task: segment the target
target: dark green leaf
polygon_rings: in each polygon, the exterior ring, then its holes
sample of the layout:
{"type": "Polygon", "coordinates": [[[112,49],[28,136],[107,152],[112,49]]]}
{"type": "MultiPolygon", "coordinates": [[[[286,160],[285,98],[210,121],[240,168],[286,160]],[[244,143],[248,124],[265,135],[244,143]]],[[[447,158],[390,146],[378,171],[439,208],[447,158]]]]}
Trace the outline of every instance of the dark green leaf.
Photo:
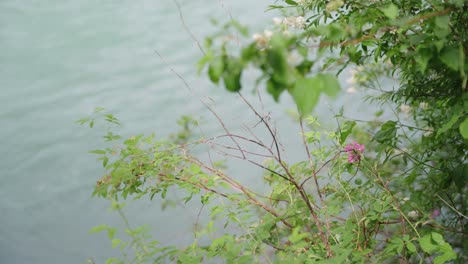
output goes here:
{"type": "Polygon", "coordinates": [[[445,64],[451,69],[457,71],[458,71],[460,65],[459,56],[459,51],[458,47],[451,47],[449,48],[445,48],[442,52],[439,57],[441,61],[445,64]]]}

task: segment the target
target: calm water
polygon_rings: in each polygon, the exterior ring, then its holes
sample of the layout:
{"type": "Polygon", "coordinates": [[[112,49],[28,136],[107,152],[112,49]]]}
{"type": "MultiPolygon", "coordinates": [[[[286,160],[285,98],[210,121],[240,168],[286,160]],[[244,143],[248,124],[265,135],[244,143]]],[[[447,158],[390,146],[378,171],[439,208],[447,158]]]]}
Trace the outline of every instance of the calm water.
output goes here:
{"type": "MultiPolygon", "coordinates": [[[[121,222],[115,213],[107,211],[109,204],[105,201],[90,197],[94,182],[104,173],[99,164],[87,151],[101,146],[102,130],[79,127],[74,121],[89,114],[98,106],[109,109],[125,123],[120,132],[125,135],[154,132],[165,137],[176,129],[175,120],[181,115],[195,113],[204,120],[204,132],[208,135],[219,133],[221,129],[204,108],[169,70],[168,64],[185,77],[199,97],[209,95],[216,103],[217,109],[234,130],[249,117],[254,120],[243,104],[232,95],[209,84],[204,77],[197,77],[194,66],[202,54],[183,27],[175,3],[170,0],[117,1],[113,0],[47,1],[29,1],[1,0],[0,6],[0,120],[0,263],[85,263],[89,257],[99,263],[117,253],[110,248],[110,243],[104,235],[88,235],[88,229],[103,223],[121,227],[121,222]],[[154,52],[155,48],[164,58],[166,65],[154,52]]],[[[187,25],[200,40],[215,29],[207,20],[212,17],[226,20],[229,14],[260,31],[271,21],[272,14],[262,12],[271,1],[228,0],[180,1],[187,25]]],[[[196,208],[183,208],[161,211],[158,202],[141,201],[126,208],[131,224],[147,223],[154,227],[155,239],[169,243],[176,243],[190,238],[190,231],[197,212],[196,208]]],[[[275,105],[265,96],[266,111],[271,111],[278,116],[278,127],[287,129],[281,135],[285,144],[294,146],[297,130],[290,130],[292,123],[283,110],[293,107],[289,98],[282,98],[283,105],[275,105]]],[[[328,112],[328,106],[324,102],[318,112],[328,112]]],[[[334,103],[338,105],[352,98],[342,98],[334,103]]],[[[248,179],[254,186],[260,179],[248,179]]]]}

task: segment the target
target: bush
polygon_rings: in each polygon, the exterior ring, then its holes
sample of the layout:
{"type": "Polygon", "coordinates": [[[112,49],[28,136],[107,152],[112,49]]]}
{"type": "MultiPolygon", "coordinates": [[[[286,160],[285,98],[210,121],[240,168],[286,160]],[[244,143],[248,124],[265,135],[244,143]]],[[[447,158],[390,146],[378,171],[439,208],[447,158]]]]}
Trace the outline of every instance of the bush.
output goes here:
{"type": "MultiPolygon", "coordinates": [[[[171,142],[148,136],[138,136],[127,139],[118,146],[96,151],[108,173],[97,184],[94,194],[115,201],[120,199],[160,196],[164,199],[171,187],[186,191],[184,202],[198,197],[205,208],[209,208],[212,221],[203,229],[197,230],[197,238],[188,248],[163,247],[147,236],[147,229],[127,229],[132,241],[126,242],[114,238],[115,230],[104,225],[94,231],[107,230],[114,246],[135,250],[135,263],[172,261],[182,263],[217,262],[221,260],[230,263],[370,263],[416,262],[423,263],[466,262],[467,257],[464,251],[467,220],[466,197],[468,170],[467,157],[468,119],[466,43],[468,23],[467,6],[463,0],[400,1],[285,0],[283,5],[273,5],[268,8],[284,10],[285,18],[275,18],[273,27],[253,36],[253,40],[243,39],[240,49],[223,36],[207,38],[204,57],[200,60],[200,71],[205,67],[211,82],[222,84],[228,91],[237,93],[269,135],[266,139],[253,133],[241,134],[227,130],[219,115],[214,115],[225,130],[225,134],[207,139],[190,140],[189,125],[198,125],[186,116],[183,120],[184,131],[171,142]],[[243,86],[242,75],[248,66],[260,71],[258,81],[277,102],[285,91],[295,100],[306,155],[303,161],[293,163],[283,158],[281,144],[272,123],[239,93],[243,86]],[[336,131],[323,130],[310,114],[322,95],[334,97],[341,89],[336,76],[351,68],[354,85],[378,91],[367,98],[393,106],[394,118],[384,120],[380,112],[370,123],[347,119],[342,112],[336,115],[339,125],[336,131]],[[230,159],[239,159],[264,169],[263,178],[270,188],[264,193],[258,193],[227,174],[222,166],[200,160],[189,152],[197,145],[208,145],[223,153],[230,159]],[[228,225],[237,225],[243,232],[229,232],[214,238],[214,223],[222,220],[228,225]],[[389,89],[379,86],[382,78],[392,78],[398,81],[397,88],[389,89]],[[403,123],[401,115],[412,116],[413,122],[403,123]],[[219,144],[219,138],[231,140],[229,146],[219,144]],[[203,236],[209,237],[208,242],[199,240],[203,236]]],[[[248,37],[248,30],[232,20],[221,32],[248,37]]],[[[119,123],[115,117],[107,113],[104,117],[110,123],[119,123]]],[[[111,141],[121,140],[110,131],[107,138],[111,141]]],[[[92,126],[94,118],[80,120],[92,126]]],[[[119,204],[115,203],[115,209],[120,210],[119,204]]]]}

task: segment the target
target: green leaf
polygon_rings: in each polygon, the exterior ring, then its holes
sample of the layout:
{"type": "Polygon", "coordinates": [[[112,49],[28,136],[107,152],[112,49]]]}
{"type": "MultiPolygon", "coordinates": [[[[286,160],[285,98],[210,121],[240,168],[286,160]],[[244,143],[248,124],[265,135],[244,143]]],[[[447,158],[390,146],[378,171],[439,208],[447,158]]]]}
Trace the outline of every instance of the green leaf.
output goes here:
{"type": "Polygon", "coordinates": [[[109,259],[104,263],[107,264],[111,264],[115,263],[119,261],[119,259],[115,258],[111,258],[109,259]]]}
{"type": "Polygon", "coordinates": [[[224,61],[222,56],[216,56],[211,62],[208,69],[208,73],[209,77],[212,82],[217,84],[218,83],[220,78],[224,71],[224,61]]]}
{"type": "Polygon", "coordinates": [[[286,3],[290,5],[297,6],[297,3],[295,1],[289,0],[285,0],[286,3]]]}
{"type": "Polygon", "coordinates": [[[398,7],[394,4],[389,4],[388,6],[382,9],[382,11],[384,14],[384,15],[393,20],[398,16],[398,7]]]}
{"type": "Polygon", "coordinates": [[[457,113],[453,115],[449,121],[440,128],[437,132],[437,137],[442,134],[444,133],[453,127],[453,125],[457,122],[461,115],[461,113],[457,113]]]}
{"type": "Polygon", "coordinates": [[[434,232],[432,232],[431,235],[432,240],[437,244],[440,245],[442,245],[446,243],[442,235],[438,233],[434,232]]]}
{"type": "Polygon", "coordinates": [[[319,79],[315,78],[302,78],[297,80],[291,92],[291,96],[292,95],[296,103],[299,112],[302,116],[307,114],[311,112],[317,103],[320,96],[321,90],[321,84],[319,79]]]}
{"type": "Polygon", "coordinates": [[[382,143],[383,143],[387,141],[391,141],[394,137],[395,138],[397,130],[396,125],[397,123],[393,121],[388,121],[382,125],[380,130],[375,134],[374,138],[377,142],[382,143]]]}
{"type": "Polygon", "coordinates": [[[413,253],[417,251],[416,246],[411,242],[407,242],[406,244],[406,248],[407,248],[409,252],[413,253]]]}
{"type": "Polygon", "coordinates": [[[267,51],[267,61],[273,72],[271,75],[273,79],[276,83],[281,84],[287,87],[291,85],[294,79],[290,68],[288,64],[287,60],[286,39],[278,34],[274,34],[270,40],[271,47],[267,51]]]}
{"type": "Polygon", "coordinates": [[[447,16],[439,16],[435,17],[435,25],[439,28],[444,30],[448,30],[449,28],[449,24],[450,20],[449,16],[445,15],[447,16]]]}
{"type": "Polygon", "coordinates": [[[444,245],[442,245],[439,251],[439,252],[443,253],[440,255],[435,257],[434,262],[434,264],[442,264],[447,262],[451,260],[453,260],[457,258],[457,254],[456,254],[448,243],[444,243],[444,245]]]}
{"type": "Polygon", "coordinates": [[[356,124],[356,122],[354,121],[346,121],[342,127],[340,131],[340,144],[343,144],[346,140],[348,136],[352,133],[352,130],[356,124]]]}
{"type": "Polygon", "coordinates": [[[305,78],[301,78],[297,80],[293,88],[290,92],[294,99],[298,108],[299,114],[304,115],[310,113],[313,109],[317,103],[322,92],[329,96],[335,96],[340,90],[340,86],[335,76],[330,74],[319,74],[314,77],[305,78]]]}
{"type": "Polygon", "coordinates": [[[285,89],[284,86],[281,85],[277,83],[272,79],[269,79],[266,84],[267,90],[268,93],[272,95],[275,101],[278,102],[281,94],[285,89]]]}
{"type": "Polygon", "coordinates": [[[460,124],[459,128],[460,134],[464,137],[462,138],[468,139],[468,118],[464,118],[466,119],[460,124]]]}
{"type": "Polygon", "coordinates": [[[110,229],[109,228],[109,226],[105,224],[101,225],[100,225],[92,228],[89,232],[90,234],[102,232],[102,231],[110,229]]]}
{"type": "Polygon", "coordinates": [[[335,75],[331,74],[318,74],[315,78],[319,78],[322,83],[322,90],[326,95],[331,97],[335,97],[338,93],[341,90],[340,85],[335,75]]]}
{"type": "Polygon", "coordinates": [[[421,48],[419,49],[418,49],[416,54],[414,58],[419,67],[419,71],[422,73],[425,73],[429,60],[432,58],[433,54],[431,50],[426,48],[421,48]]]}
{"type": "Polygon", "coordinates": [[[426,235],[418,239],[422,250],[427,253],[429,254],[433,254],[437,250],[438,246],[433,244],[432,241],[431,235],[429,234],[426,235]]]}
{"type": "Polygon", "coordinates": [[[441,61],[445,64],[451,69],[457,71],[459,71],[458,70],[460,66],[459,55],[459,51],[458,47],[452,47],[448,48],[445,48],[442,52],[439,57],[441,61]]]}
{"type": "Polygon", "coordinates": [[[240,90],[241,88],[242,63],[241,63],[239,59],[235,58],[229,58],[225,63],[225,70],[223,74],[223,78],[226,89],[232,92],[236,92],[240,90]]]}
{"type": "Polygon", "coordinates": [[[95,150],[89,151],[89,153],[93,154],[97,154],[102,155],[106,154],[106,151],[104,150],[97,149],[95,150]]]}
{"type": "Polygon", "coordinates": [[[112,239],[111,244],[112,242],[112,248],[116,248],[122,241],[123,240],[117,239],[112,239]]]}

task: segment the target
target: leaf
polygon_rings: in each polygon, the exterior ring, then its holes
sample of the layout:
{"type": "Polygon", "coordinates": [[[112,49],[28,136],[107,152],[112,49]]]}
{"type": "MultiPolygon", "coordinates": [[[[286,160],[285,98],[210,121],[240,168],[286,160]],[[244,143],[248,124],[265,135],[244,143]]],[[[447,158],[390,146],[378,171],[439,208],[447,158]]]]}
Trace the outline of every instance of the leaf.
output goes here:
{"type": "Polygon", "coordinates": [[[448,15],[444,16],[439,16],[435,17],[435,25],[439,28],[444,30],[448,30],[449,29],[449,25],[450,19],[448,15]]]}
{"type": "Polygon", "coordinates": [[[292,80],[287,61],[287,57],[286,52],[284,48],[283,40],[279,39],[278,40],[279,36],[273,36],[271,40],[272,48],[268,49],[267,56],[267,61],[270,66],[273,70],[272,77],[274,81],[280,84],[287,86],[291,84],[292,80]]]}
{"type": "Polygon", "coordinates": [[[437,244],[440,245],[442,245],[446,243],[442,235],[438,233],[434,232],[432,232],[431,235],[432,240],[437,244]]]}
{"type": "Polygon", "coordinates": [[[115,263],[119,261],[117,258],[110,258],[104,263],[107,264],[111,264],[115,263]]]}
{"type": "Polygon", "coordinates": [[[352,133],[352,130],[356,124],[356,122],[354,121],[346,121],[340,131],[340,143],[343,144],[346,140],[348,136],[352,133]]]}
{"type": "Polygon", "coordinates": [[[89,232],[90,234],[102,232],[102,231],[110,229],[109,228],[109,226],[105,224],[101,225],[100,225],[92,228],[89,232]]]}
{"type": "Polygon", "coordinates": [[[219,80],[224,71],[224,61],[222,56],[218,56],[214,58],[210,64],[208,69],[208,73],[210,80],[214,83],[219,83],[219,80]]]}
{"type": "Polygon", "coordinates": [[[377,142],[382,143],[383,143],[387,141],[391,141],[394,137],[395,139],[396,133],[397,132],[396,125],[397,123],[393,121],[388,121],[382,125],[380,130],[375,134],[374,138],[377,142]]]}
{"type": "Polygon", "coordinates": [[[297,3],[295,1],[289,0],[285,0],[286,3],[290,5],[297,6],[297,3]]]}
{"type": "Polygon", "coordinates": [[[93,154],[97,154],[102,155],[106,154],[106,151],[104,150],[97,149],[95,150],[89,151],[89,153],[93,154]]]}
{"type": "Polygon", "coordinates": [[[458,47],[452,47],[448,48],[445,48],[442,52],[439,57],[441,61],[453,70],[458,71],[458,70],[460,66],[459,55],[459,51],[458,47]]]}
{"type": "Polygon", "coordinates": [[[318,101],[322,92],[329,96],[335,96],[341,89],[339,84],[335,76],[330,74],[319,74],[314,77],[302,78],[297,80],[293,88],[290,92],[294,99],[298,108],[300,114],[303,115],[310,113],[314,108],[318,101]]]}
{"type": "Polygon", "coordinates": [[[317,78],[302,78],[297,80],[291,92],[291,96],[292,95],[296,103],[299,112],[302,116],[311,112],[317,103],[320,96],[321,91],[320,82],[317,78]]]}
{"type": "Polygon", "coordinates": [[[457,258],[457,254],[456,254],[448,243],[444,243],[444,245],[442,245],[439,252],[443,253],[441,254],[443,255],[436,256],[434,260],[434,264],[442,264],[447,262],[451,260],[453,260],[457,258]]]}
{"type": "Polygon", "coordinates": [[[268,93],[272,95],[276,103],[277,102],[278,102],[281,94],[285,89],[283,86],[277,83],[272,79],[269,79],[266,84],[267,90],[268,93]]]}
{"type": "Polygon", "coordinates": [[[319,74],[315,78],[319,78],[322,83],[322,91],[328,96],[332,97],[336,96],[341,89],[340,85],[335,75],[331,74],[319,74]]]}
{"type": "Polygon", "coordinates": [[[457,113],[453,115],[449,121],[440,128],[437,132],[437,137],[442,134],[444,133],[453,127],[453,125],[457,122],[461,115],[461,113],[457,113]]]}
{"type": "Polygon", "coordinates": [[[416,54],[414,58],[419,67],[420,72],[423,73],[426,71],[429,60],[432,58],[433,54],[431,50],[426,48],[421,48],[419,49],[418,49],[416,54]]]}
{"type": "Polygon", "coordinates": [[[406,248],[407,248],[409,252],[413,253],[417,251],[416,246],[411,242],[407,242],[406,244],[406,248]]]}
{"type": "Polygon", "coordinates": [[[464,118],[466,119],[460,124],[459,128],[460,134],[464,137],[462,138],[468,139],[468,118],[464,118]]]}
{"type": "Polygon", "coordinates": [[[225,62],[225,70],[223,74],[224,83],[227,90],[231,91],[232,92],[236,92],[240,90],[241,88],[242,63],[236,58],[231,58],[225,62]]]}
{"type": "Polygon", "coordinates": [[[383,14],[384,12],[384,15],[393,20],[398,16],[398,7],[394,4],[389,4],[387,7],[383,8],[382,9],[383,14]]]}
{"type": "Polygon", "coordinates": [[[117,239],[112,239],[111,244],[112,242],[112,248],[116,248],[122,241],[123,240],[117,239]]]}
{"type": "Polygon", "coordinates": [[[438,246],[433,244],[432,241],[431,235],[429,234],[426,235],[418,239],[422,250],[427,253],[430,254],[435,253],[438,247],[438,246]]]}
{"type": "Polygon", "coordinates": [[[103,167],[105,168],[107,166],[109,159],[107,156],[104,156],[102,163],[103,167]]]}

